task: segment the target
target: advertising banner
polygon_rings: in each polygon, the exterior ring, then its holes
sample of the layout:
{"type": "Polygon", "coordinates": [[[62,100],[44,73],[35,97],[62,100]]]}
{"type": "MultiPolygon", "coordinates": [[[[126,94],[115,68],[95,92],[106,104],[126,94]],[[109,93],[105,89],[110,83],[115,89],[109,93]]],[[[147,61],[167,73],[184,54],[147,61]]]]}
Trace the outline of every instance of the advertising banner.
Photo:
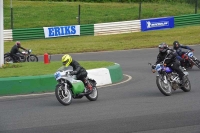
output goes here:
{"type": "Polygon", "coordinates": [[[64,26],[48,27],[43,27],[45,36],[45,38],[60,37],[65,36],[69,36],[80,35],[80,25],[73,25],[71,26],[64,26]]]}
{"type": "Polygon", "coordinates": [[[146,19],[141,20],[141,29],[142,31],[157,30],[169,28],[174,28],[174,17],[166,17],[162,18],[158,18],[146,19]]]}

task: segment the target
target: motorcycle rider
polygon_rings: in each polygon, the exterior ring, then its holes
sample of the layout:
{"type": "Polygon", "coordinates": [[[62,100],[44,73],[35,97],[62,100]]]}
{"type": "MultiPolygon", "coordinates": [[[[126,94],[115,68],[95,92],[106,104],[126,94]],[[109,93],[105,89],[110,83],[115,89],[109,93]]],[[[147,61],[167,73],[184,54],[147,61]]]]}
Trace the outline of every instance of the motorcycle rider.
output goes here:
{"type": "Polygon", "coordinates": [[[185,80],[185,76],[182,70],[179,68],[180,64],[177,59],[177,57],[176,59],[177,53],[172,49],[170,49],[166,43],[161,43],[161,45],[160,43],[158,47],[159,51],[159,54],[157,56],[157,60],[155,64],[153,65],[152,66],[152,70],[153,68],[152,72],[155,72],[155,70],[154,70],[156,66],[156,64],[160,63],[160,62],[164,61],[165,58],[169,58],[170,59],[166,59],[164,63],[165,64],[169,67],[175,71],[176,71],[179,76],[181,82],[180,85],[181,83],[184,87],[185,80]]]}
{"type": "MultiPolygon", "coordinates": [[[[190,46],[185,46],[181,44],[177,41],[174,41],[173,44],[173,49],[176,50],[177,54],[178,54],[177,58],[180,62],[182,67],[185,67],[183,66],[184,62],[188,65],[190,65],[190,63],[185,61],[186,60],[182,58],[182,54],[183,56],[186,52],[181,49],[184,48],[182,49],[187,49],[193,51],[195,50],[189,47],[190,46]]],[[[189,67],[193,67],[191,66],[186,66],[189,67]]]]}
{"type": "Polygon", "coordinates": [[[16,41],[16,42],[12,48],[11,47],[10,54],[12,58],[13,58],[14,62],[18,62],[20,59],[20,55],[16,54],[18,53],[22,54],[20,50],[19,49],[19,48],[24,50],[27,51],[26,49],[22,47],[20,41],[16,41]]]}
{"type": "Polygon", "coordinates": [[[77,79],[82,81],[87,89],[88,89],[86,93],[90,93],[92,92],[92,88],[91,84],[87,81],[86,76],[87,78],[87,72],[76,60],[72,59],[72,58],[69,54],[65,54],[62,58],[61,60],[63,65],[67,67],[69,66],[69,65],[73,67],[73,71],[69,74],[74,75],[76,75],[77,79]]]}

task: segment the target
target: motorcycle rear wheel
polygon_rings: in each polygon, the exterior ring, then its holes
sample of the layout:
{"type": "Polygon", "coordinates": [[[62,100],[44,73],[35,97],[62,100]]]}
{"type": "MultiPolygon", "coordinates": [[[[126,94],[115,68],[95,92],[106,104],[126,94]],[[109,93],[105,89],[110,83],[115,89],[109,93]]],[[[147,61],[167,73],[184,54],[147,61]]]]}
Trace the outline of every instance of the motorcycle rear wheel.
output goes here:
{"type": "Polygon", "coordinates": [[[186,82],[183,88],[182,86],[181,89],[185,92],[189,92],[191,89],[191,84],[189,80],[188,76],[184,77],[186,78],[186,82]]]}
{"type": "Polygon", "coordinates": [[[38,57],[35,55],[31,54],[31,55],[27,57],[27,61],[30,62],[38,62],[38,57]]]}
{"type": "Polygon", "coordinates": [[[71,104],[72,100],[72,94],[71,90],[67,89],[67,91],[64,91],[66,90],[62,87],[64,86],[58,85],[57,85],[55,90],[55,94],[57,99],[61,104],[66,106],[71,104]]]}
{"type": "Polygon", "coordinates": [[[86,96],[87,99],[91,101],[96,101],[98,97],[98,91],[96,86],[92,88],[94,89],[93,90],[91,94],[87,95],[86,96]]]}
{"type": "Polygon", "coordinates": [[[158,88],[162,94],[166,96],[170,96],[172,93],[172,88],[168,80],[167,83],[163,83],[165,82],[161,79],[161,76],[157,76],[156,79],[156,83],[158,88]]]}
{"type": "Polygon", "coordinates": [[[5,56],[4,59],[4,64],[7,63],[13,63],[14,61],[12,57],[10,56],[5,56]]]}

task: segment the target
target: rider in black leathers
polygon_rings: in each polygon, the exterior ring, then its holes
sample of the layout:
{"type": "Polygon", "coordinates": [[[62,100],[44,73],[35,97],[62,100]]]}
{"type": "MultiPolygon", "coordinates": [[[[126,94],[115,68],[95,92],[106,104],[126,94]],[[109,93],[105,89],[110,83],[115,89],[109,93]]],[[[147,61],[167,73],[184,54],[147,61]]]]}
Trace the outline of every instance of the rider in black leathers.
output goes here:
{"type": "Polygon", "coordinates": [[[164,61],[164,60],[166,57],[170,59],[166,59],[164,63],[167,64],[165,65],[171,68],[178,73],[179,77],[181,81],[181,84],[184,85],[185,79],[184,73],[183,72],[180,68],[180,66],[179,68],[180,64],[176,57],[177,57],[177,53],[172,49],[170,49],[166,43],[162,43],[158,46],[159,50],[159,54],[157,56],[157,60],[155,64],[155,65],[152,66],[152,69],[155,69],[156,64],[160,63],[160,62],[164,61]]]}
{"type": "Polygon", "coordinates": [[[77,79],[82,81],[88,90],[87,93],[91,93],[92,91],[92,87],[91,85],[86,78],[88,73],[87,73],[86,69],[81,66],[76,60],[72,59],[72,57],[70,55],[66,54],[62,57],[62,62],[64,66],[68,67],[69,65],[73,67],[73,71],[69,74],[74,75],[76,75],[77,79]]]}
{"type": "MultiPolygon", "coordinates": [[[[195,50],[189,47],[190,46],[185,46],[181,44],[177,41],[174,41],[173,44],[173,49],[176,50],[177,54],[178,54],[177,58],[180,62],[182,67],[185,67],[183,65],[185,61],[182,57],[182,55],[186,53],[186,52],[181,49],[184,48],[182,49],[187,49],[193,51],[195,50]]],[[[188,65],[190,65],[190,63],[188,62],[185,63],[188,65]]],[[[189,67],[193,67],[191,66],[186,66],[189,67]]]]}
{"type": "Polygon", "coordinates": [[[10,54],[12,58],[13,58],[14,62],[19,62],[20,58],[20,57],[21,56],[16,53],[21,53],[22,54],[20,50],[18,49],[20,48],[27,51],[26,49],[22,47],[20,42],[18,40],[12,48],[11,47],[10,54]]]}

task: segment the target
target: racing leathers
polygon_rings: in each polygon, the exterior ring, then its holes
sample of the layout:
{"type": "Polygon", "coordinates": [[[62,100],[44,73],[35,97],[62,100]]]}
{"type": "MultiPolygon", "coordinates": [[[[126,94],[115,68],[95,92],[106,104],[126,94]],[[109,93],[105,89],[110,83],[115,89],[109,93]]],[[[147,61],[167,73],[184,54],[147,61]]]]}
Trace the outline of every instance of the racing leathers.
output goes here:
{"type": "Polygon", "coordinates": [[[18,47],[16,44],[11,48],[10,53],[11,57],[13,58],[14,62],[18,62],[20,60],[20,56],[21,55],[17,54],[18,53],[22,54],[20,50],[18,49],[20,48],[24,50],[26,50],[26,49],[22,47],[18,47]]]}
{"type": "MultiPolygon", "coordinates": [[[[187,63],[185,64],[190,64],[184,60],[182,57],[182,55],[183,55],[187,52],[183,51],[183,49],[187,49],[193,51],[193,49],[188,46],[180,45],[178,46],[180,47],[175,48],[177,55],[177,59],[180,61],[182,68],[185,61],[187,63]]],[[[188,65],[188,67],[189,67],[189,66],[188,65]]]]}
{"type": "Polygon", "coordinates": [[[181,84],[183,84],[183,81],[182,81],[184,77],[184,75],[183,71],[179,68],[180,64],[176,58],[177,57],[177,53],[173,50],[172,49],[168,49],[166,52],[162,53],[160,52],[157,56],[157,60],[154,66],[157,64],[165,60],[165,61],[164,64],[167,64],[165,65],[171,68],[178,73],[179,77],[181,81],[181,84]],[[169,59],[164,60],[166,59],[164,58],[168,58],[169,59]]]}
{"type": "Polygon", "coordinates": [[[73,67],[73,71],[71,73],[72,75],[76,75],[77,79],[82,81],[86,87],[86,88],[90,89],[87,91],[90,92],[92,91],[92,87],[90,83],[88,82],[86,78],[88,73],[87,72],[85,69],[85,68],[82,67],[76,60],[72,60],[72,61],[69,65],[73,67]]]}

